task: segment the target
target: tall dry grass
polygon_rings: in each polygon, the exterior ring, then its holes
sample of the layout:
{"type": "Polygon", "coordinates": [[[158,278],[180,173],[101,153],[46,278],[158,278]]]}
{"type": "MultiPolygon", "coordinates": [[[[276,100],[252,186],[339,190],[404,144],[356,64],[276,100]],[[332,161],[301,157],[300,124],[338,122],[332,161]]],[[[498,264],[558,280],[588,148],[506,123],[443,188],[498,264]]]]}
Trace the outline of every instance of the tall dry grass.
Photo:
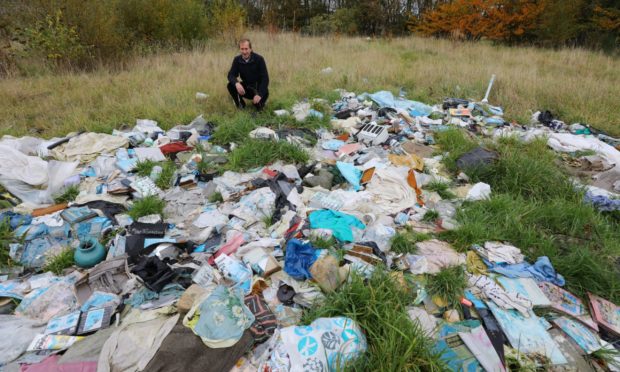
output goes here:
{"type": "MultiPolygon", "coordinates": [[[[620,136],[620,61],[616,58],[585,50],[571,49],[557,51],[532,48],[495,46],[482,43],[469,43],[411,37],[387,40],[341,37],[311,38],[297,35],[250,32],[254,49],[266,58],[271,78],[271,108],[288,105],[301,98],[314,96],[339,88],[360,92],[405,87],[409,98],[437,104],[443,97],[482,98],[491,73],[498,76],[490,97],[491,103],[503,106],[509,119],[527,123],[532,110],[549,109],[568,122],[585,122],[620,136]],[[320,74],[321,69],[330,66],[334,71],[330,74],[320,74]]],[[[5,79],[0,82],[0,132],[17,135],[32,134],[47,136],[60,135],[79,129],[108,131],[125,123],[133,124],[136,118],[157,119],[164,128],[187,122],[197,115],[229,114],[234,111],[225,89],[227,70],[237,50],[235,45],[214,41],[192,52],[159,55],[136,59],[122,72],[100,69],[92,73],[68,73],[63,75],[5,79]],[[194,96],[199,90],[211,96],[205,103],[195,103],[194,96]]]]}

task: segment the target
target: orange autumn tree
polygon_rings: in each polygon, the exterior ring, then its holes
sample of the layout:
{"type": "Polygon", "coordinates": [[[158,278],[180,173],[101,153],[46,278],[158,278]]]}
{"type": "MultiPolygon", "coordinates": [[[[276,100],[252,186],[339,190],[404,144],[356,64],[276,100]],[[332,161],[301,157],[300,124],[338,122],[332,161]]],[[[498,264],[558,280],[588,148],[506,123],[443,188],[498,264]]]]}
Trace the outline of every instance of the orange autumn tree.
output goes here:
{"type": "Polygon", "coordinates": [[[616,8],[605,8],[597,4],[594,9],[594,14],[593,19],[596,26],[605,31],[615,32],[616,34],[620,34],[620,9],[616,8]]]}
{"type": "Polygon", "coordinates": [[[514,42],[523,41],[529,39],[536,28],[545,6],[545,0],[455,0],[455,1],[441,5],[434,10],[426,13],[409,24],[410,30],[429,36],[438,36],[442,37],[449,36],[474,40],[484,38],[497,41],[514,42]]]}

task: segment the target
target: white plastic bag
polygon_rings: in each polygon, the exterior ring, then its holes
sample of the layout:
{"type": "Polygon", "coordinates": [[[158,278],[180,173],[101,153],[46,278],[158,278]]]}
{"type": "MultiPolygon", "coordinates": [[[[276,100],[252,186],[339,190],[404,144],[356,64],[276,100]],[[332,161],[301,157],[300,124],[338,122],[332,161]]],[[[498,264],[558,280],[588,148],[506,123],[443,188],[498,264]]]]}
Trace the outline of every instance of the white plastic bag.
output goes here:
{"type": "MultiPolygon", "coordinates": [[[[33,186],[34,184],[18,179],[0,176],[0,183],[12,194],[16,196],[24,202],[30,203],[36,205],[53,204],[53,197],[64,187],[64,181],[72,175],[78,164],[77,162],[71,162],[51,161],[47,163],[45,176],[47,183],[47,188],[44,189],[33,186]]],[[[36,172],[41,172],[36,165],[36,172]]]]}

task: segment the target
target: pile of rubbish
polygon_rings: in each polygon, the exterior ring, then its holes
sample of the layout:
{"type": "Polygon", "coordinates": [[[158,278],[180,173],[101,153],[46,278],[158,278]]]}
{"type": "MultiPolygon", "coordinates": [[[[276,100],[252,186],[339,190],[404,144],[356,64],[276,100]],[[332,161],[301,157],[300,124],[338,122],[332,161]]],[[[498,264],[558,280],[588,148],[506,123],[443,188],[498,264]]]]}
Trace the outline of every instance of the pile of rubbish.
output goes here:
{"type": "MultiPolygon", "coordinates": [[[[244,172],[218,171],[234,146],[217,146],[209,141],[217,127],[200,116],[188,124],[165,131],[152,120],[138,120],[135,127],[108,133],[74,133],[65,138],[3,137],[0,141],[0,183],[3,187],[1,221],[16,240],[1,243],[9,258],[0,263],[0,371],[277,371],[336,371],[368,351],[368,333],[354,320],[344,315],[301,323],[303,313],[346,284],[352,275],[368,277],[376,270],[391,270],[414,279],[417,297],[407,313],[434,342],[451,370],[505,371],[508,358],[534,368],[544,365],[566,370],[594,370],[583,356],[603,350],[612,353],[617,345],[607,342],[620,336],[620,309],[613,303],[592,294],[582,300],[561,287],[566,283],[546,256],[528,263],[520,249],[507,242],[484,241],[461,254],[445,241],[429,239],[415,243],[415,253],[400,253],[391,249],[399,232],[432,234],[458,228],[456,213],[462,202],[488,199],[493,191],[487,183],[470,184],[466,169],[497,161],[498,154],[481,147],[462,155],[456,163],[462,171],[456,179],[443,168],[433,135],[454,126],[491,138],[513,135],[525,141],[545,136],[551,149],[561,153],[585,152],[578,165],[593,178],[585,200],[603,211],[620,210],[620,141],[581,124],[565,125],[548,112],[536,113],[529,127],[505,122],[502,109],[483,102],[449,98],[434,107],[384,91],[360,95],[342,91],[328,114],[314,110],[311,102],[300,102],[291,109],[276,112],[301,122],[312,116],[332,115],[331,128],[315,130],[257,128],[248,135],[259,140],[292,142],[311,154],[308,164],[273,163],[244,172]],[[465,278],[466,288],[456,300],[434,293],[422,279],[456,267],[465,278]],[[423,187],[435,182],[456,184],[449,199],[423,187]],[[50,264],[67,255],[75,264],[55,270],[50,264]],[[533,311],[538,308],[553,313],[554,317],[538,317],[533,311]]],[[[611,362],[606,368],[618,370],[611,362]]]]}

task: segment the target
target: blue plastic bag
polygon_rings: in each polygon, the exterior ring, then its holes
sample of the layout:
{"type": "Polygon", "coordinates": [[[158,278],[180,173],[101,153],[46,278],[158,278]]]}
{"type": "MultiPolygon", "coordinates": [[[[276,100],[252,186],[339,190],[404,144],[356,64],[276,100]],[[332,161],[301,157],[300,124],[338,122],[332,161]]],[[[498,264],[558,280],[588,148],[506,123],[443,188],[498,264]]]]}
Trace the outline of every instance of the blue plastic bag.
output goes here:
{"type": "Polygon", "coordinates": [[[330,210],[318,210],[320,211],[315,211],[309,214],[309,221],[312,229],[319,229],[323,228],[332,230],[334,237],[340,241],[347,242],[353,242],[353,233],[351,228],[355,227],[359,229],[365,229],[366,227],[360,220],[353,216],[341,212],[330,210]]]}
{"type": "Polygon", "coordinates": [[[341,162],[337,162],[337,167],[343,176],[349,183],[353,185],[355,191],[359,191],[360,187],[360,182],[362,175],[362,171],[356,168],[353,164],[341,162]]]}
{"type": "Polygon", "coordinates": [[[285,262],[284,271],[295,279],[300,280],[311,279],[312,275],[309,271],[310,267],[314,264],[320,254],[321,250],[317,250],[309,243],[304,244],[300,241],[296,239],[291,239],[288,243],[286,247],[285,262]]]}

